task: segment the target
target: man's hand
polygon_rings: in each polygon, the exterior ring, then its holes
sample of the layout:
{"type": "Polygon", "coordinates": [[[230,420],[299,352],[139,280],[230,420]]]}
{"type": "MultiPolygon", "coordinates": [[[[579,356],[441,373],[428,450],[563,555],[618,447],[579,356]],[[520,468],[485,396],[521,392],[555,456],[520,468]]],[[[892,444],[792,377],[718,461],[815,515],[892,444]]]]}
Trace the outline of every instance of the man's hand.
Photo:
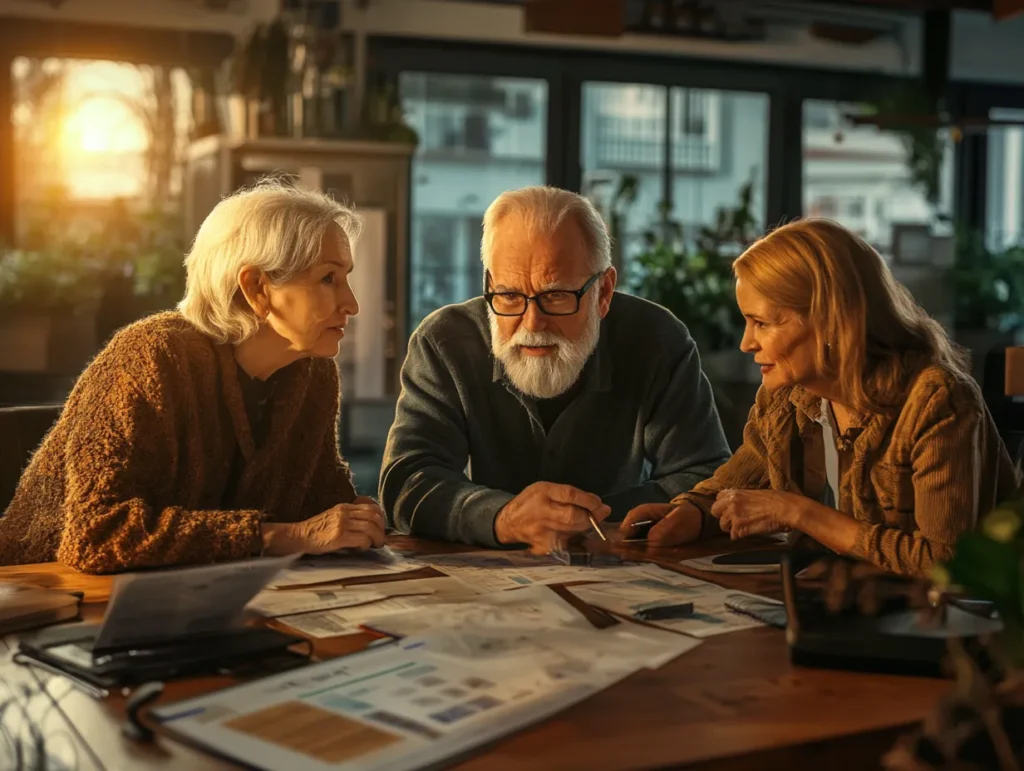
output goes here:
{"type": "Polygon", "coordinates": [[[688,502],[682,502],[678,504],[643,504],[631,510],[620,525],[620,534],[625,538],[629,538],[637,523],[652,520],[656,523],[648,530],[647,543],[652,546],[668,547],[690,542],[695,540],[700,536],[703,514],[696,506],[688,502]]]}
{"type": "Polygon", "coordinates": [[[597,496],[571,486],[546,482],[537,482],[527,487],[500,510],[495,521],[495,531],[498,541],[503,544],[528,543],[534,553],[546,553],[565,548],[573,535],[592,528],[588,517],[589,513],[598,524],[610,515],[611,509],[597,496]]]}
{"type": "Polygon", "coordinates": [[[740,490],[734,489],[719,492],[711,509],[711,514],[718,518],[720,529],[734,539],[760,534],[770,534],[792,529],[793,525],[793,515],[798,511],[800,502],[793,494],[771,490],[740,490]]]}
{"type": "Polygon", "coordinates": [[[363,550],[383,546],[385,542],[385,521],[383,511],[373,499],[361,496],[354,503],[337,505],[326,511],[305,521],[294,523],[270,523],[263,525],[262,531],[265,555],[272,556],[287,554],[324,554],[346,548],[363,550]]]}

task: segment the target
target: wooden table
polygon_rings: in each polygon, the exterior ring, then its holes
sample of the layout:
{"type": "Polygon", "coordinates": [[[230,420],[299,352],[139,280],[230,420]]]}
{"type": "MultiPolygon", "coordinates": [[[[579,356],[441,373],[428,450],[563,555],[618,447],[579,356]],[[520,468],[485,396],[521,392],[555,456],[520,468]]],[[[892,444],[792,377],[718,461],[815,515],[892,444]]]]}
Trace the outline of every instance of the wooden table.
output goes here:
{"type": "MultiPolygon", "coordinates": [[[[656,671],[642,671],[546,721],[503,740],[471,757],[457,768],[499,771],[530,766],[531,770],[695,768],[704,769],[873,769],[895,738],[925,716],[950,683],[938,680],[805,669],[790,665],[783,631],[762,628],[716,636],[656,671]]],[[[61,717],[50,714],[40,729],[48,738],[60,733],[59,740],[84,742],[77,764],[79,771],[177,768],[204,771],[235,766],[164,737],[149,746],[122,739],[118,728],[123,716],[123,697],[115,694],[102,703],[71,687],[64,678],[35,674],[53,696],[61,717]]],[[[55,564],[0,568],[0,579],[85,591],[84,617],[98,619],[109,596],[112,578],[82,575],[55,564]]],[[[733,549],[737,546],[721,540],[683,549],[652,550],[616,548],[621,554],[671,564],[681,559],[733,549]]],[[[776,575],[693,574],[734,588],[779,597],[781,583],[776,575]]],[[[175,700],[231,684],[231,679],[210,677],[169,684],[162,701],[175,700]]],[[[340,655],[363,648],[369,639],[359,635],[318,641],[315,652],[322,658],[340,655]]],[[[391,543],[431,553],[459,548],[397,537],[391,543]]],[[[0,682],[10,675],[8,668],[0,670],[0,682]]]]}

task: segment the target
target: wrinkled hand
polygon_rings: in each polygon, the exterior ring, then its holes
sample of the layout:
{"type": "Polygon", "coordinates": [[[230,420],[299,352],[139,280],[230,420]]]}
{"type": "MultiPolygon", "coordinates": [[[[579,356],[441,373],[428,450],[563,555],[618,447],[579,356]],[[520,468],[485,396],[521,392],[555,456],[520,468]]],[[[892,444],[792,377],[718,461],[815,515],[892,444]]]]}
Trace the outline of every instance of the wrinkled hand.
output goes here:
{"type": "Polygon", "coordinates": [[[793,517],[797,509],[798,502],[793,494],[771,490],[741,490],[733,489],[720,492],[711,508],[711,514],[718,518],[720,529],[734,539],[760,534],[770,534],[792,529],[793,517]]]}
{"type": "Polygon", "coordinates": [[[500,510],[495,521],[495,531],[498,541],[504,544],[527,543],[533,553],[549,553],[566,548],[572,535],[593,529],[587,517],[588,513],[599,523],[610,515],[611,509],[597,496],[571,486],[546,482],[537,482],[527,487],[500,510]]]}
{"type": "Polygon", "coordinates": [[[696,540],[700,534],[703,515],[699,509],[691,503],[685,502],[678,504],[643,504],[631,510],[620,525],[620,533],[623,538],[629,538],[636,522],[653,520],[657,523],[652,526],[647,535],[647,543],[652,546],[672,546],[696,540]]]}
{"type": "Polygon", "coordinates": [[[264,553],[268,555],[291,554],[323,554],[347,548],[363,550],[383,546],[385,542],[385,524],[384,513],[374,499],[361,496],[352,503],[337,505],[326,511],[302,522],[270,524],[263,526],[264,553]]]}

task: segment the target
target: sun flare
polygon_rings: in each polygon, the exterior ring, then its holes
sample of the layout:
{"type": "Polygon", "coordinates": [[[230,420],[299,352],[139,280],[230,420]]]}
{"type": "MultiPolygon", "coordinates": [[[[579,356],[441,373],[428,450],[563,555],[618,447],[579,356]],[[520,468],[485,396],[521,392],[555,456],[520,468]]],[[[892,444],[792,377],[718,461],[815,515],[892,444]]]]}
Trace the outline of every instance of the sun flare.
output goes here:
{"type": "Polygon", "coordinates": [[[145,132],[138,119],[126,106],[116,99],[97,97],[81,102],[65,120],[64,131],[65,146],[71,151],[96,154],[132,151],[144,148],[146,143],[145,132]]]}

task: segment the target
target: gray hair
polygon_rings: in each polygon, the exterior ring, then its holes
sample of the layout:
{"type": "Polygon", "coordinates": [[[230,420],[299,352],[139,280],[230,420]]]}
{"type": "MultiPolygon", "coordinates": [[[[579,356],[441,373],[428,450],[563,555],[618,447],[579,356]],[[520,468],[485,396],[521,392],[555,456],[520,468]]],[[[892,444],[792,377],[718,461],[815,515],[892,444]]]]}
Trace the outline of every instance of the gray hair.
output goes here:
{"type": "Polygon", "coordinates": [[[596,272],[605,270],[611,266],[611,243],[607,228],[600,214],[591,202],[579,194],[549,186],[532,186],[502,193],[496,198],[484,214],[481,247],[481,258],[485,268],[490,269],[496,228],[509,214],[517,214],[525,224],[531,236],[552,234],[568,216],[574,217],[581,230],[591,263],[590,270],[596,272]]]}
{"type": "Polygon", "coordinates": [[[201,225],[185,261],[187,282],[185,296],[178,305],[179,312],[197,329],[220,343],[238,343],[255,333],[259,325],[256,315],[239,296],[238,274],[244,266],[252,266],[261,269],[274,284],[285,283],[319,262],[322,238],[332,223],[337,224],[352,247],[361,229],[361,220],[355,212],[322,192],[294,187],[277,179],[270,178],[238,191],[219,202],[201,225]]]}

